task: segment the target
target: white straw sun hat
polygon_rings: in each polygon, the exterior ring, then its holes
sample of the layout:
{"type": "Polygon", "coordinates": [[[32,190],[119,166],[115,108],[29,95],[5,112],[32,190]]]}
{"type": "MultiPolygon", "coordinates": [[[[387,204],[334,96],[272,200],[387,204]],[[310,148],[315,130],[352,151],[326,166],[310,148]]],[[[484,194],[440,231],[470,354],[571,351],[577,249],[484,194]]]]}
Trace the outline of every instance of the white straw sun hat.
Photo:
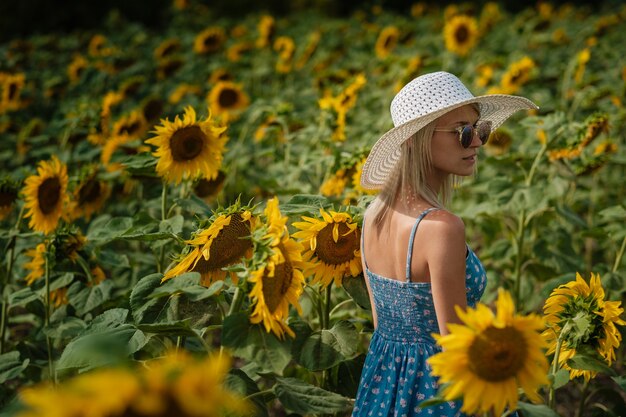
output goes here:
{"type": "Polygon", "coordinates": [[[402,88],[392,100],[390,108],[394,127],[383,135],[373,146],[363,167],[360,181],[363,188],[370,189],[379,189],[384,185],[401,154],[400,144],[431,122],[448,112],[464,105],[475,103],[479,106],[480,114],[480,120],[490,121],[493,131],[515,112],[525,109],[539,109],[532,101],[523,97],[499,94],[486,95],[475,97],[455,75],[441,71],[419,76],[402,88]]]}

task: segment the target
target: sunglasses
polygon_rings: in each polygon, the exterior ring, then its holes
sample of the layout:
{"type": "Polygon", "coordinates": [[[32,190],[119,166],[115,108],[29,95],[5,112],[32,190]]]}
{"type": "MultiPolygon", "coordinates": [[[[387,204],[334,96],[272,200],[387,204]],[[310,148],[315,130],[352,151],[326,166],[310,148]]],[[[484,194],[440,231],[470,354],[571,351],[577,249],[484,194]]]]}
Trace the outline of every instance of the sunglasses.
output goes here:
{"type": "Polygon", "coordinates": [[[469,148],[473,140],[474,134],[477,133],[480,140],[483,145],[487,143],[491,132],[491,122],[487,121],[479,121],[472,125],[468,124],[452,129],[435,128],[434,131],[447,132],[455,132],[459,134],[459,141],[463,148],[469,148]]]}

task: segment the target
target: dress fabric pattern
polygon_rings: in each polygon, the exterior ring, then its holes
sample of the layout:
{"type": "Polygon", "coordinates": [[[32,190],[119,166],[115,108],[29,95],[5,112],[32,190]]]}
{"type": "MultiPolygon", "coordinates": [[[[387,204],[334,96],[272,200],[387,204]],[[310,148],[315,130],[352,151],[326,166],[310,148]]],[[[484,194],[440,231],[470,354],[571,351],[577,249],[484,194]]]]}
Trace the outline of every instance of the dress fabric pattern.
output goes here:
{"type": "MultiPolygon", "coordinates": [[[[431,375],[431,368],[425,361],[440,350],[430,333],[440,333],[429,282],[410,282],[410,268],[414,236],[417,226],[427,213],[437,208],[431,208],[422,213],[414,224],[409,243],[406,282],[381,276],[369,270],[362,249],[362,253],[378,319],[377,327],[372,336],[362,372],[361,380],[352,415],[354,417],[365,417],[458,416],[466,416],[460,410],[462,405],[460,401],[449,402],[424,408],[419,407],[419,403],[434,396],[438,389],[437,378],[431,375]]],[[[468,246],[466,260],[466,282],[467,306],[474,307],[484,292],[486,284],[486,275],[482,264],[474,252],[468,246]]]]}

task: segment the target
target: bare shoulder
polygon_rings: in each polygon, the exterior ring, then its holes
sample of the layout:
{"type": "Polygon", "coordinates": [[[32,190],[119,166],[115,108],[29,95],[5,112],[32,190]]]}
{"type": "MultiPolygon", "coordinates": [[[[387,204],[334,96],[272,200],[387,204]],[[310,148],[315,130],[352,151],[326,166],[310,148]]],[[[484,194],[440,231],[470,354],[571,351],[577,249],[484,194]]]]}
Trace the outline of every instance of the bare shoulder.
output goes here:
{"type": "Polygon", "coordinates": [[[430,213],[424,218],[425,222],[419,227],[423,227],[424,231],[427,235],[431,244],[435,244],[440,243],[446,245],[456,245],[461,246],[465,244],[465,226],[462,219],[449,211],[443,210],[437,210],[430,213]]]}

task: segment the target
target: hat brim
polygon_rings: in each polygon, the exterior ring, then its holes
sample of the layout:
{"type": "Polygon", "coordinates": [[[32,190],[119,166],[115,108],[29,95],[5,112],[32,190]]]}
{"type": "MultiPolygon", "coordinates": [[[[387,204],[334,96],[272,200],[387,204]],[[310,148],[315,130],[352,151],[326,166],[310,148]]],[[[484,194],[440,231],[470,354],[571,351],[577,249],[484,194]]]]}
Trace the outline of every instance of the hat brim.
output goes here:
{"type": "Polygon", "coordinates": [[[384,185],[400,156],[400,145],[415,133],[439,117],[457,108],[470,104],[478,103],[480,110],[480,120],[489,121],[494,130],[507,120],[511,115],[520,110],[540,108],[527,98],[516,96],[500,94],[494,94],[475,97],[454,104],[411,120],[391,129],[378,139],[372,148],[363,166],[360,182],[362,187],[366,189],[379,189],[384,185]]]}

